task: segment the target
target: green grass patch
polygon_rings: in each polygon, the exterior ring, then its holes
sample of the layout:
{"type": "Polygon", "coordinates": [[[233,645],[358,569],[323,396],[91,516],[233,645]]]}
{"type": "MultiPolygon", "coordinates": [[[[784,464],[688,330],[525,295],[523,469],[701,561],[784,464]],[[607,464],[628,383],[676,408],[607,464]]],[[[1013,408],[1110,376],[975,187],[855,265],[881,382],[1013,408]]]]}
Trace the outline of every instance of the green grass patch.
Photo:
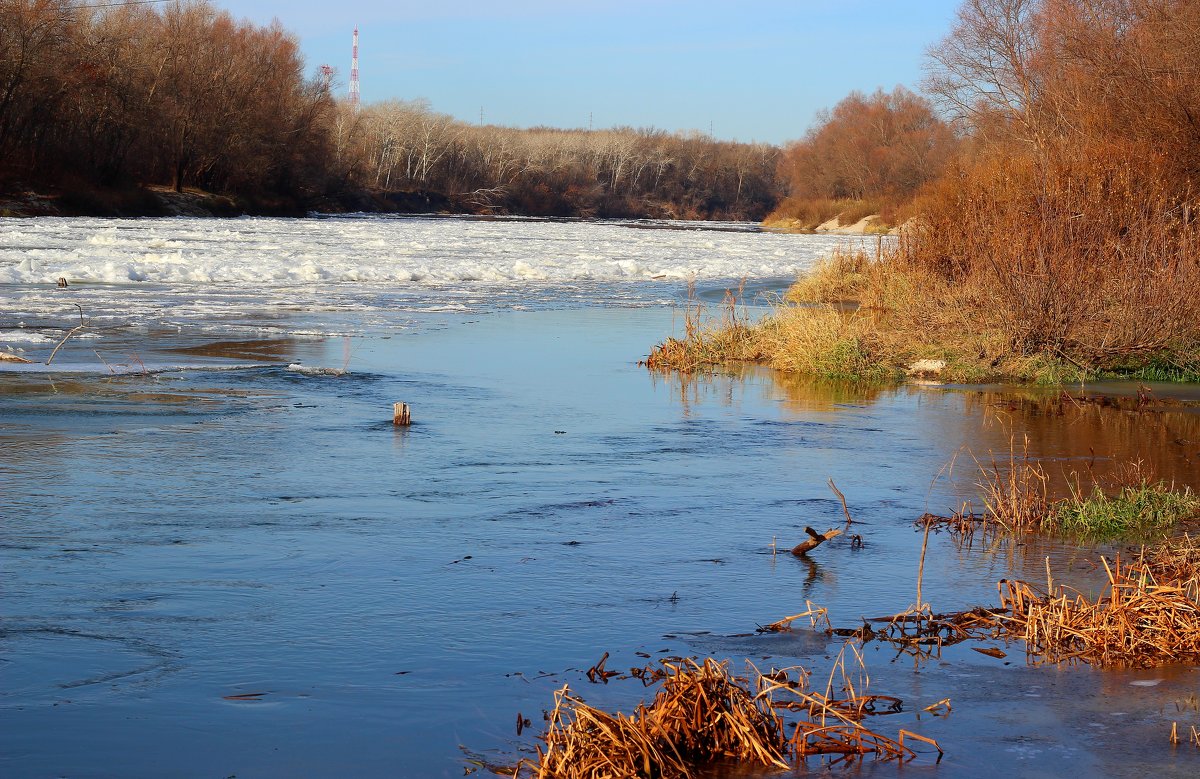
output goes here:
{"type": "Polygon", "coordinates": [[[1161,482],[1153,484],[1144,482],[1136,486],[1126,486],[1114,495],[1107,495],[1095,486],[1089,496],[1079,492],[1055,504],[1046,523],[1047,529],[1067,535],[1093,540],[1144,539],[1161,534],[1182,522],[1200,516],[1200,498],[1188,488],[1176,490],[1161,482]]]}
{"type": "Polygon", "coordinates": [[[1159,359],[1152,359],[1144,364],[1126,366],[1103,372],[1102,378],[1109,379],[1152,382],[1200,383],[1200,364],[1190,363],[1185,361],[1177,363],[1159,359]]]}

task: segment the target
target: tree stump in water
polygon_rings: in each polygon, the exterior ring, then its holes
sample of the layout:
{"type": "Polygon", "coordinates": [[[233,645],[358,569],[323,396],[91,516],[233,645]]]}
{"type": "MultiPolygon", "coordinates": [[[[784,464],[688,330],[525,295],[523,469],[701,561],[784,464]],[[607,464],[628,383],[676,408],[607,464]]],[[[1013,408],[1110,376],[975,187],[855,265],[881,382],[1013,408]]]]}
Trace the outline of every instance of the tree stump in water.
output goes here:
{"type": "Polygon", "coordinates": [[[395,426],[402,426],[406,427],[411,425],[411,417],[409,404],[404,403],[395,403],[393,421],[395,426]]]}

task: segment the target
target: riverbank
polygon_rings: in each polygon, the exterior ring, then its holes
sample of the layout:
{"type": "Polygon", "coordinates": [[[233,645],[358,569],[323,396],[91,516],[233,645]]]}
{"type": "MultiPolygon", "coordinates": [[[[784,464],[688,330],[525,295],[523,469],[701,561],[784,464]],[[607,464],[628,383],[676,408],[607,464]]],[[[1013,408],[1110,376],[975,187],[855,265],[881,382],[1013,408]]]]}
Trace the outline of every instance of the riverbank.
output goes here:
{"type": "Polygon", "coordinates": [[[437,193],[419,192],[373,192],[364,190],[320,198],[254,197],[242,195],[224,195],[191,188],[179,192],[167,187],[145,186],[120,188],[12,188],[5,194],[0,194],[0,217],[153,217],[176,216],[199,217],[266,216],[303,217],[313,212],[330,213],[428,213],[479,214],[482,210],[466,201],[437,193]]]}
{"type": "Polygon", "coordinates": [[[767,315],[750,322],[732,305],[717,313],[689,307],[683,337],[668,337],[652,349],[646,364],[655,369],[697,370],[740,361],[760,362],[778,369],[822,377],[887,382],[912,377],[959,383],[1003,381],[1052,385],[1084,383],[1106,378],[1200,382],[1200,325],[1195,318],[1192,290],[1200,288],[1200,267],[1194,258],[1162,271],[1150,268],[1139,278],[1094,278],[1091,289],[1078,285],[1078,279],[1040,279],[1038,296],[1020,300],[986,280],[956,285],[908,260],[906,239],[877,252],[875,259],[862,251],[833,253],[801,276],[767,315]]]}

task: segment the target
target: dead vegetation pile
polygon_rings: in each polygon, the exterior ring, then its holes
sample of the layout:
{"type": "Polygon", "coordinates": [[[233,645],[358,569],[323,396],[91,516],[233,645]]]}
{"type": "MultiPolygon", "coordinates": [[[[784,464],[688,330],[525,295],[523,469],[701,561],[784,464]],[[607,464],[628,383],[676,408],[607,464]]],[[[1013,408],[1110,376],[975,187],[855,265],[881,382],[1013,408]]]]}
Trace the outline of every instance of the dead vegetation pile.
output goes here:
{"type": "Polygon", "coordinates": [[[1103,561],[1109,582],[1095,601],[1072,589],[1048,581],[1045,591],[1021,581],[1000,582],[1001,603],[1008,613],[998,619],[1009,636],[1024,641],[1031,661],[1055,663],[1079,661],[1103,668],[1155,667],[1163,664],[1200,661],[1200,548],[1190,537],[1166,543],[1128,563],[1103,561]]]}
{"type": "MultiPolygon", "coordinates": [[[[565,686],[555,693],[555,707],[546,714],[547,727],[536,760],[521,760],[512,776],[545,779],[633,779],[637,778],[686,779],[715,764],[733,762],[787,770],[793,767],[790,760],[829,754],[847,760],[871,754],[881,759],[909,760],[917,755],[905,740],[919,740],[937,747],[931,740],[902,730],[896,740],[873,731],[860,723],[867,716],[901,710],[899,700],[857,692],[841,657],[824,692],[808,690],[808,673],[799,667],[760,674],[755,669],[752,680],[731,675],[727,664],[710,659],[665,661],[658,667],[645,668],[638,678],[659,677],[660,687],[650,705],[640,704],[631,715],[609,713],[588,705],[565,686]],[[833,693],[834,680],[840,672],[843,694],[833,693]]],[[[858,687],[865,688],[865,670],[858,687]]]]}

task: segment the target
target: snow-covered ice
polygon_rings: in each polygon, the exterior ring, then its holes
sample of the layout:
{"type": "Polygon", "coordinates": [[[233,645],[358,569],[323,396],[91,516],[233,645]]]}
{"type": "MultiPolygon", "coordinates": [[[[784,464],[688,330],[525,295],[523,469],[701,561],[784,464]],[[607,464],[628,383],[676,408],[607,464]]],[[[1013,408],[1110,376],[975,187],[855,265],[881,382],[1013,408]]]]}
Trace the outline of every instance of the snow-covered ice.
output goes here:
{"type": "Polygon", "coordinates": [[[342,312],[352,329],[397,323],[396,312],[468,311],[578,305],[650,305],[675,300],[684,280],[713,285],[739,280],[788,279],[840,245],[861,245],[862,238],[788,235],[760,232],[752,225],[656,222],[561,222],[524,219],[489,220],[358,215],[352,217],[204,219],[0,219],[0,327],[12,328],[17,319],[61,324],[78,302],[97,323],[181,326],[249,318],[268,329],[283,321],[303,330],[302,311],[342,312]],[[51,288],[59,277],[71,280],[69,292],[51,288]]]}

